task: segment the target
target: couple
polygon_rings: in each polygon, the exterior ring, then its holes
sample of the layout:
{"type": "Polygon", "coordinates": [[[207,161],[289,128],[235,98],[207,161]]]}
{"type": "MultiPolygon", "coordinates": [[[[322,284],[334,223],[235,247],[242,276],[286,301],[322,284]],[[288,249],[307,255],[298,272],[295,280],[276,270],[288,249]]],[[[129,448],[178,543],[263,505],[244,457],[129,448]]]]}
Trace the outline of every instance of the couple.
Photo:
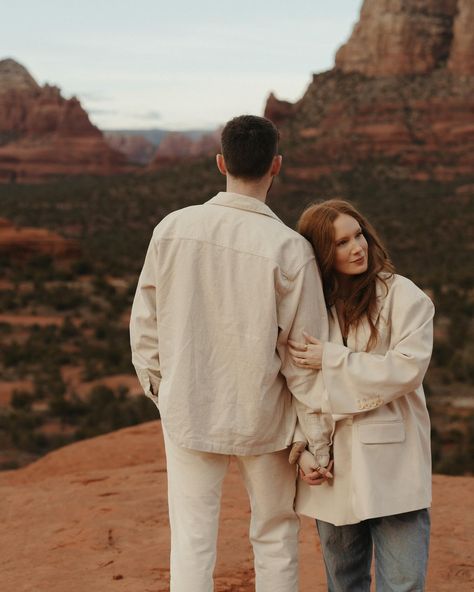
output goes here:
{"type": "Polygon", "coordinates": [[[217,155],[217,166],[227,181],[227,189],[203,204],[170,213],[154,230],[136,292],[131,319],[132,359],[143,389],[160,408],[167,461],[169,514],[171,531],[171,592],[212,592],[222,482],[231,456],[235,456],[251,502],[250,538],[255,556],[256,590],[260,592],[298,592],[297,547],[300,513],[316,518],[327,574],[328,590],[335,592],[369,592],[373,548],[378,591],[416,591],[424,589],[429,540],[430,470],[429,421],[421,383],[431,355],[433,304],[410,280],[394,274],[388,255],[369,222],[347,202],[333,200],[309,207],[300,218],[297,233],[285,226],[264,202],[283,160],[278,153],[278,131],[268,119],[244,115],[228,122],[222,132],[222,154],[217,155]],[[292,460],[299,462],[299,480],[292,460]]]}

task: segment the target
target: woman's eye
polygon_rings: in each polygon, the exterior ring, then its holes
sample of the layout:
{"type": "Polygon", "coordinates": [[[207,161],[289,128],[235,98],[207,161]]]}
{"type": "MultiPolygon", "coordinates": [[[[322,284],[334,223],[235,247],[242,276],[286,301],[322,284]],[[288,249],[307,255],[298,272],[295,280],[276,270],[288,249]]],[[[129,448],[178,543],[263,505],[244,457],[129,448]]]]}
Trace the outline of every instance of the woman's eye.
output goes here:
{"type": "Polygon", "coordinates": [[[340,247],[338,246],[342,246],[348,242],[345,240],[343,240],[338,242],[337,241],[336,246],[340,247]]]}

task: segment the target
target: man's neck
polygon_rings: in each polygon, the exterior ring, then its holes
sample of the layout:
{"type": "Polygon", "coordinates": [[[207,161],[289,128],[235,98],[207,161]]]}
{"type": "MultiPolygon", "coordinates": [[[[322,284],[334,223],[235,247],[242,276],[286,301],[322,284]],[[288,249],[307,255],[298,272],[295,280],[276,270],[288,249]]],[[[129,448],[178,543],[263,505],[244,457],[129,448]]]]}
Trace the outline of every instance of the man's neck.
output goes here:
{"type": "Polygon", "coordinates": [[[265,203],[269,187],[269,182],[267,179],[254,182],[247,181],[227,176],[226,191],[255,198],[265,203]]]}

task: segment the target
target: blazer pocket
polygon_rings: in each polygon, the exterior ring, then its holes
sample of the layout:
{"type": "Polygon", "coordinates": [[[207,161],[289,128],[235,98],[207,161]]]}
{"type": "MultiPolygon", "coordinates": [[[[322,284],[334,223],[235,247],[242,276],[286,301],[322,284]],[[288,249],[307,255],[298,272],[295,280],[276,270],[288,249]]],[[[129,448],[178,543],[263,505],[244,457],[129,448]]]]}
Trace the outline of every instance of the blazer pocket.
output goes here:
{"type": "Polygon", "coordinates": [[[358,429],[359,440],[365,444],[397,443],[405,441],[405,429],[403,421],[392,421],[390,422],[378,422],[359,424],[358,429]]]}

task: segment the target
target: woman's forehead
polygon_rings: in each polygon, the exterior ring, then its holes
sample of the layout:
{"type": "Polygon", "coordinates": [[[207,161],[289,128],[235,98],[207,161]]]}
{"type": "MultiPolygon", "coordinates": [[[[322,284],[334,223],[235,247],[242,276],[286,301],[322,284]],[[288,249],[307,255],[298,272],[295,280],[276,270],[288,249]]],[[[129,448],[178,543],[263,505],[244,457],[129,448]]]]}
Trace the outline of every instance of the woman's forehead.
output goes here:
{"type": "Polygon", "coordinates": [[[355,232],[357,232],[360,228],[359,222],[354,218],[347,214],[340,214],[334,221],[335,238],[350,235],[355,232]]]}

